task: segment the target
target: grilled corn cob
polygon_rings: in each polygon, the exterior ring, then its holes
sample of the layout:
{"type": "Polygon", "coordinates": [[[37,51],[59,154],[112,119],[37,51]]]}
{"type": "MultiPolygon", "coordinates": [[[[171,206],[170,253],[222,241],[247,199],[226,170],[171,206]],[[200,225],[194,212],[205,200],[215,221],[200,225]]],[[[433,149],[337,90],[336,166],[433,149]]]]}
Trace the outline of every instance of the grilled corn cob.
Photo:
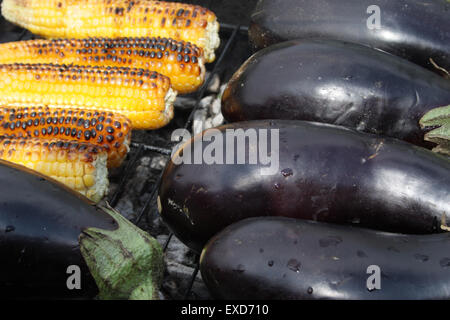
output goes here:
{"type": "Polygon", "coordinates": [[[13,64],[9,65],[0,65],[0,105],[7,107],[26,107],[39,106],[89,109],[124,114],[131,122],[134,129],[157,129],[167,124],[173,118],[173,103],[177,93],[171,89],[170,79],[155,72],[142,69],[109,67],[70,66],[47,64],[13,64]]]}
{"type": "Polygon", "coordinates": [[[26,137],[31,137],[45,139],[53,139],[57,138],[77,141],[82,142],[88,142],[94,145],[102,146],[108,152],[108,168],[120,166],[129,151],[129,147],[131,136],[131,123],[127,118],[121,115],[102,111],[86,111],[78,109],[51,109],[44,107],[30,108],[24,107],[22,108],[0,108],[0,135],[7,138],[26,137]]]}
{"type": "Polygon", "coordinates": [[[108,183],[106,163],[107,159],[106,151],[102,147],[94,146],[90,144],[67,141],[58,139],[44,140],[36,138],[12,138],[0,137],[0,159],[19,164],[39,172],[52,178],[62,183],[86,196],[95,202],[99,202],[108,191],[108,183]]]}
{"type": "Polygon", "coordinates": [[[103,66],[140,68],[152,70],[167,76],[170,78],[173,88],[180,93],[184,94],[194,92],[203,84],[205,77],[205,68],[202,48],[180,41],[157,37],[159,38],[120,38],[116,39],[104,38],[40,40],[19,41],[0,44],[0,64],[21,63],[46,63],[103,66]]]}
{"type": "Polygon", "coordinates": [[[95,0],[3,0],[2,7],[2,14],[6,19],[39,35],[51,38],[77,38],[100,37],[116,38],[121,37],[138,37],[159,36],[193,43],[204,49],[206,62],[212,62],[215,58],[215,51],[221,42],[218,33],[219,24],[214,13],[207,9],[199,6],[165,1],[95,0]]]}

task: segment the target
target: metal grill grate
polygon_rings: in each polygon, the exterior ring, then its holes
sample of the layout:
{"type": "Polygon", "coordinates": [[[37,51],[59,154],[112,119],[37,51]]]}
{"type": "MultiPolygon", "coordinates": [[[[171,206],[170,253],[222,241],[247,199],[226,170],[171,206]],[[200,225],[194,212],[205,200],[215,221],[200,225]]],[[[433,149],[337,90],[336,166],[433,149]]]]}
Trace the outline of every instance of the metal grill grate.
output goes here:
{"type": "MultiPolygon", "coordinates": [[[[192,110],[184,126],[184,129],[188,129],[192,122],[195,111],[199,108],[201,99],[205,96],[206,89],[210,83],[214,75],[217,71],[234,42],[236,38],[237,34],[240,29],[240,25],[235,26],[230,26],[233,30],[231,35],[228,39],[208,78],[203,86],[198,93],[195,107],[192,110]]],[[[138,224],[143,216],[147,211],[151,203],[155,201],[155,196],[161,182],[163,172],[162,171],[153,187],[148,198],[134,223],[138,224]]],[[[144,149],[155,151],[167,156],[171,155],[171,149],[165,149],[149,145],[138,144],[139,150],[144,149]]],[[[188,299],[192,289],[194,282],[199,270],[199,266],[198,257],[196,258],[197,262],[184,297],[186,299],[188,299]]],[[[173,234],[171,232],[163,248],[166,251],[172,238],[173,234]]],[[[117,197],[114,195],[112,199],[113,200],[117,197]]],[[[122,188],[117,191],[121,192],[122,188]]],[[[136,162],[134,158],[133,163],[136,162]]]]}
{"type": "MultiPolygon", "coordinates": [[[[234,24],[221,23],[221,36],[222,44],[218,52],[218,58],[211,68],[209,75],[201,89],[195,93],[193,97],[196,101],[194,108],[190,110],[187,119],[183,119],[184,123],[178,123],[176,128],[184,128],[189,130],[192,123],[194,114],[200,106],[200,101],[206,96],[206,91],[214,76],[221,70],[228,68],[229,60],[234,58],[230,56],[232,48],[236,45],[238,37],[243,43],[247,43],[247,35],[248,27],[234,24]],[[227,62],[224,61],[228,58],[227,62]]],[[[134,173],[143,154],[147,152],[160,155],[169,159],[172,151],[172,147],[178,142],[169,141],[166,137],[156,139],[164,145],[150,144],[138,141],[133,137],[131,145],[131,149],[126,161],[118,173],[113,173],[114,177],[117,182],[117,186],[114,191],[109,194],[107,202],[115,208],[126,191],[126,184],[131,181],[134,173]]],[[[156,198],[161,181],[164,169],[162,169],[157,176],[156,181],[152,183],[149,188],[143,188],[142,193],[138,196],[145,196],[142,201],[143,205],[135,211],[137,212],[136,218],[131,221],[139,226],[141,221],[148,213],[151,208],[156,208],[156,198]]],[[[8,36],[4,38],[2,42],[33,39],[36,37],[27,30],[12,26],[6,23],[8,36]]],[[[199,257],[195,256],[196,263],[187,288],[183,296],[185,300],[189,299],[191,295],[193,285],[199,270],[199,257]]],[[[162,247],[165,253],[173,237],[171,232],[162,247]]],[[[235,66],[239,66],[247,56],[240,55],[238,61],[235,61],[235,66]]],[[[212,0],[206,6],[214,11],[212,0]]],[[[222,1],[214,1],[214,6],[220,5],[222,1]]],[[[240,52],[246,52],[249,50],[245,49],[240,52]]]]}

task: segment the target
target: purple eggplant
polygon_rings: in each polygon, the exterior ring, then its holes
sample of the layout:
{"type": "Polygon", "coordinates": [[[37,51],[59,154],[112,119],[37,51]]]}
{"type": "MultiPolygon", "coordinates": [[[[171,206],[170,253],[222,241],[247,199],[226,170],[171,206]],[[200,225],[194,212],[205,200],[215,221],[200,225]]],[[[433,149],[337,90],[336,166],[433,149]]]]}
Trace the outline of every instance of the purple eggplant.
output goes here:
{"type": "Polygon", "coordinates": [[[450,70],[450,27],[448,23],[450,4],[447,0],[435,0],[431,1],[415,0],[347,0],[343,1],[325,0],[260,0],[251,16],[251,24],[249,32],[250,39],[256,49],[260,49],[282,41],[309,38],[333,39],[363,44],[371,47],[380,49],[408,60],[434,71],[447,75],[450,70]]]}
{"type": "Polygon", "coordinates": [[[448,158],[399,140],[361,133],[347,128],[325,124],[283,120],[262,120],[230,124],[208,130],[182,145],[166,167],[159,192],[159,204],[161,216],[178,238],[194,250],[200,251],[209,239],[228,225],[246,218],[260,216],[280,216],[342,224],[352,224],[385,231],[425,234],[439,232],[442,218],[450,222],[450,162],[448,158]],[[254,132],[258,142],[253,138],[231,155],[229,145],[238,145],[227,132],[239,132],[248,133],[249,140],[254,132]],[[223,147],[216,149],[216,154],[221,154],[222,162],[198,161],[194,158],[211,152],[214,141],[222,141],[223,147]],[[249,159],[266,144],[271,161],[251,163],[249,159]],[[261,130],[267,133],[266,137],[255,134],[261,130]],[[247,159],[239,165],[238,156],[247,159]]]}
{"type": "Polygon", "coordinates": [[[383,232],[348,226],[344,226],[279,217],[262,217],[243,220],[228,227],[210,240],[202,253],[200,264],[201,275],[211,293],[218,299],[284,300],[323,299],[381,300],[412,299],[416,300],[433,299],[450,299],[450,234],[418,235],[403,235],[383,232]]]}
{"type": "Polygon", "coordinates": [[[295,40],[275,45],[260,51],[251,57],[247,61],[235,74],[225,90],[222,101],[222,113],[229,122],[265,119],[287,119],[313,121],[340,125],[370,133],[388,136],[407,141],[417,145],[431,148],[436,145],[423,139],[427,131],[421,128],[420,121],[426,114],[438,107],[450,105],[450,82],[427,70],[395,56],[359,45],[339,41],[317,40],[295,40]]]}
{"type": "Polygon", "coordinates": [[[158,274],[162,272],[162,253],[155,240],[146,235],[111,209],[96,206],[86,198],[51,179],[28,169],[0,160],[0,297],[8,299],[84,299],[97,297],[104,298],[133,298],[133,290],[139,286],[136,281],[144,283],[150,279],[155,281],[154,295],[157,296],[158,274]],[[150,263],[153,272],[144,267],[134,274],[122,266],[137,261],[136,268],[142,261],[141,252],[153,251],[150,263]],[[115,275],[109,273],[112,269],[117,271],[129,287],[125,288],[119,283],[113,283],[115,275]],[[132,239],[136,233],[135,241],[140,245],[138,250],[129,245],[128,238],[132,239]]]}

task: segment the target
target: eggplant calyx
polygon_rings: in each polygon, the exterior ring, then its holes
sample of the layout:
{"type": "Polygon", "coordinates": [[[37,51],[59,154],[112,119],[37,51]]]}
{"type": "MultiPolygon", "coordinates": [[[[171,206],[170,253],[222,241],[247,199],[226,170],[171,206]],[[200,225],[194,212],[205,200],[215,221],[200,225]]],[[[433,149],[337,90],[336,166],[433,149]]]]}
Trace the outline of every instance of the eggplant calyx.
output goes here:
{"type": "Polygon", "coordinates": [[[164,257],[162,248],[156,239],[134,225],[111,207],[107,208],[101,208],[118,223],[118,228],[112,231],[95,228],[88,228],[79,236],[79,240],[81,252],[99,289],[99,298],[107,300],[115,299],[148,300],[157,300],[159,296],[159,291],[164,273],[164,257]]]}
{"type": "Polygon", "coordinates": [[[432,130],[425,135],[424,140],[432,142],[438,144],[433,150],[435,152],[450,156],[450,105],[444,107],[436,108],[430,111],[426,114],[423,117],[419,122],[422,129],[433,128],[432,130]]]}

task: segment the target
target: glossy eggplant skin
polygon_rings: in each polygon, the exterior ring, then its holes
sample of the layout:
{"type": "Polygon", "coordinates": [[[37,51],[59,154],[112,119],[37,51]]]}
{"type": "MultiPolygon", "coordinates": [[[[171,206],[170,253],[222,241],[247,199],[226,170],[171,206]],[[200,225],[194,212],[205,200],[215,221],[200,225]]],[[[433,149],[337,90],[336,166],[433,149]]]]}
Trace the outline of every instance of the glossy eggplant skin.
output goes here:
{"type": "Polygon", "coordinates": [[[213,296],[218,299],[258,299],[262,300],[335,299],[370,300],[375,299],[396,300],[450,299],[450,234],[420,235],[406,235],[378,232],[373,230],[279,217],[248,218],[230,226],[212,238],[205,248],[201,256],[200,267],[202,277],[213,296]],[[368,270],[368,266],[378,266],[380,270],[380,289],[368,290],[367,281],[375,271],[368,270]]]}
{"type": "MultiPolygon", "coordinates": [[[[212,130],[205,131],[203,135],[208,136],[212,131],[227,144],[226,133],[228,129],[258,130],[262,129],[277,130],[279,135],[278,169],[274,175],[261,175],[260,169],[268,166],[260,164],[236,164],[237,151],[234,155],[234,162],[227,161],[222,164],[174,164],[176,153],[165,169],[159,194],[159,200],[161,216],[178,238],[194,250],[200,252],[207,241],[215,234],[231,224],[249,217],[264,216],[280,216],[342,224],[355,224],[365,227],[386,231],[425,234],[439,231],[442,215],[450,222],[450,160],[425,149],[394,139],[361,133],[339,126],[299,121],[277,120],[259,120],[225,125],[212,130]]],[[[180,148],[178,154],[186,153],[188,149],[195,150],[195,144],[202,138],[199,134],[180,148]]],[[[244,150],[240,150],[249,160],[249,146],[248,142],[244,150]]],[[[210,142],[203,142],[200,151],[204,154],[210,142]]],[[[222,154],[224,159],[227,155],[225,146],[222,154]]],[[[275,154],[272,163],[276,164],[275,154]]]]}
{"type": "Polygon", "coordinates": [[[0,161],[0,297],[8,299],[82,299],[96,297],[98,289],[81,254],[78,240],[80,235],[86,228],[95,227],[108,230],[116,230],[117,222],[84,197],[75,193],[61,184],[24,167],[0,161]],[[69,290],[66,284],[68,279],[75,271],[66,272],[70,265],[77,265],[81,271],[81,290],[69,290]]]}
{"type": "Polygon", "coordinates": [[[424,141],[424,131],[420,128],[419,121],[428,111],[438,107],[450,104],[450,82],[427,70],[395,56],[359,45],[337,41],[319,40],[294,40],[275,45],[260,51],[248,59],[229,82],[222,99],[222,113],[229,122],[263,119],[289,119],[321,122],[345,126],[364,132],[388,136],[407,141],[414,144],[430,148],[435,145],[424,141]]]}
{"type": "Polygon", "coordinates": [[[385,51],[437,72],[430,60],[431,59],[440,67],[450,71],[450,27],[448,23],[448,17],[450,10],[450,3],[446,0],[435,0],[431,1],[417,0],[376,0],[348,0],[344,1],[322,0],[260,0],[251,16],[251,23],[249,31],[249,37],[255,49],[260,49],[282,41],[298,39],[316,38],[340,40],[362,44],[385,51]],[[375,21],[369,18],[374,16],[373,5],[379,6],[381,30],[367,27],[375,21]],[[371,13],[367,12],[370,6],[371,13]]]}

